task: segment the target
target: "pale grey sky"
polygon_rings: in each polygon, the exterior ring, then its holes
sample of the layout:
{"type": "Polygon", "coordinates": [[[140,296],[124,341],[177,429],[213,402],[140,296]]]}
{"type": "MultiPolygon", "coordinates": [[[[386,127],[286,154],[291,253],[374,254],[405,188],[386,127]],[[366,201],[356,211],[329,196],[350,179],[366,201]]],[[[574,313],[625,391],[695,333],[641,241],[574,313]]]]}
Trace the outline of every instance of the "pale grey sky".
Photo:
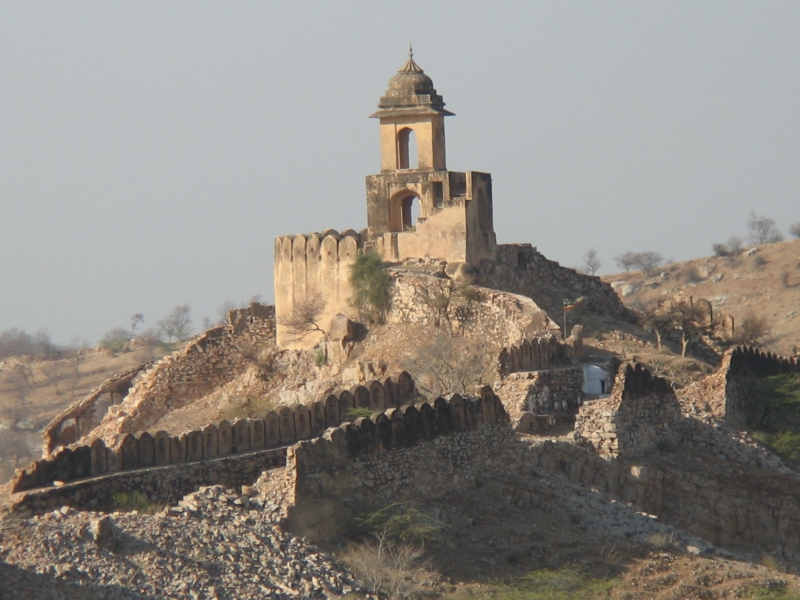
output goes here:
{"type": "Polygon", "coordinates": [[[783,231],[800,219],[800,1],[503,1],[181,2],[32,2],[0,2],[0,328],[47,329],[63,344],[75,335],[95,340],[141,311],[151,326],[174,306],[188,301],[198,323],[227,299],[272,298],[273,242],[275,235],[366,226],[364,176],[379,171],[378,124],[368,118],[413,41],[416,57],[456,116],[447,120],[448,168],[493,173],[495,226],[499,242],[531,242],[550,258],[575,267],[588,247],[597,248],[606,272],[614,271],[613,257],[625,251],[655,250],[677,261],[710,253],[711,244],[744,232],[749,210],[774,218],[783,231]]]}

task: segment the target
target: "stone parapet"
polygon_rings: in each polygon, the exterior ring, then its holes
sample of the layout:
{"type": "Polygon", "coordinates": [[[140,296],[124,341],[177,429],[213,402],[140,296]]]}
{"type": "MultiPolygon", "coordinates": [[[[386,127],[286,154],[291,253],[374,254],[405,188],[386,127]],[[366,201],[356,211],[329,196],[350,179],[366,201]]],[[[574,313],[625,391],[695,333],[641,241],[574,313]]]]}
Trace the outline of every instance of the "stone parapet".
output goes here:
{"type": "Polygon", "coordinates": [[[372,381],[304,405],[282,406],[267,413],[263,419],[242,419],[231,422],[226,420],[174,437],[165,432],[128,434],[115,447],[107,447],[102,439],[96,439],[92,444],[61,449],[53,457],[36,461],[24,470],[19,470],[9,484],[11,493],[48,486],[57,481],[61,483],[118,472],[164,465],[174,465],[211,459],[239,453],[290,445],[298,441],[321,435],[329,427],[335,427],[347,419],[350,409],[365,408],[377,412],[399,407],[412,401],[418,394],[415,383],[408,373],[403,371],[395,379],[388,377],[379,381],[372,381]]]}
{"type": "Polygon", "coordinates": [[[327,431],[323,437],[299,443],[288,450],[287,471],[292,479],[295,501],[300,505],[312,503],[317,499],[346,501],[365,498],[373,493],[383,497],[408,498],[418,494],[437,495],[466,482],[465,469],[475,474],[492,456],[490,449],[492,439],[507,439],[511,434],[507,415],[501,402],[489,387],[484,387],[477,398],[454,395],[449,398],[438,398],[433,402],[393,409],[327,431]]]}

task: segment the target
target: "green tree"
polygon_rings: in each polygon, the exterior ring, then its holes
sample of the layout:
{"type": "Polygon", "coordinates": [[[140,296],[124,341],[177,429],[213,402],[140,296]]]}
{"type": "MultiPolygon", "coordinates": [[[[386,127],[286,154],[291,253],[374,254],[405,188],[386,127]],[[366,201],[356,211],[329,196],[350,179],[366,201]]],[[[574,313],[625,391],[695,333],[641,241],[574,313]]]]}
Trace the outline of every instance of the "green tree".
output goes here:
{"type": "Polygon", "coordinates": [[[361,316],[373,322],[382,322],[390,305],[390,294],[391,278],[380,256],[373,252],[364,253],[359,252],[354,263],[350,266],[350,282],[352,289],[351,303],[361,316]]]}

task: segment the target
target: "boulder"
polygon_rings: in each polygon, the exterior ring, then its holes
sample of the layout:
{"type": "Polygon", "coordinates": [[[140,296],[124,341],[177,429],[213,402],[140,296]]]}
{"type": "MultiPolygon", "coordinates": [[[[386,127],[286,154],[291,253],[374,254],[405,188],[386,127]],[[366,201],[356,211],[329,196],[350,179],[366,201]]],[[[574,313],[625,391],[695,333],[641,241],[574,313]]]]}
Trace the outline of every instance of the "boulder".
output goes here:
{"type": "Polygon", "coordinates": [[[337,341],[348,341],[353,339],[355,335],[355,324],[344,315],[345,314],[338,313],[332,319],[328,335],[329,339],[337,341]]]}

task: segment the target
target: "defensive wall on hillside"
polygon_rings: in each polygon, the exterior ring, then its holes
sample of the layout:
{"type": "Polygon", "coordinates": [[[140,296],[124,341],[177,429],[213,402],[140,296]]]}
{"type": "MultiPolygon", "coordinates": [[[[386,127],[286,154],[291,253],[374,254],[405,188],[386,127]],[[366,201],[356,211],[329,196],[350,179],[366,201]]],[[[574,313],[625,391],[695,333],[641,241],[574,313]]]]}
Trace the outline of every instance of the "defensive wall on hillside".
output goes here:
{"type": "Polygon", "coordinates": [[[92,392],[89,396],[74,404],[50,423],[43,433],[43,456],[50,456],[57,448],[73,443],[97,428],[106,426],[112,430],[109,435],[132,433],[146,429],[164,415],[206,395],[210,390],[226,383],[245,372],[253,357],[261,349],[275,345],[275,311],[273,306],[252,303],[249,307],[229,311],[229,324],[212,328],[189,343],[186,347],[140,369],[125,384],[131,387],[126,394],[119,393],[115,396],[112,389],[92,392]]]}
{"type": "Polygon", "coordinates": [[[542,308],[555,318],[562,313],[564,299],[573,300],[582,296],[585,300],[584,305],[591,313],[627,320],[634,319],[634,313],[625,307],[619,297],[610,285],[596,277],[582,274],[573,269],[561,266],[558,262],[549,260],[530,244],[506,244],[498,246],[496,262],[483,261],[480,266],[483,285],[492,288],[530,297],[542,308]]]}
{"type": "Polygon", "coordinates": [[[62,449],[51,458],[34,462],[25,470],[18,471],[9,484],[13,493],[51,485],[54,481],[67,482],[119,472],[195,462],[293,444],[297,441],[321,435],[329,427],[335,427],[347,419],[348,410],[355,408],[367,408],[375,412],[407,404],[418,396],[416,385],[408,373],[402,371],[395,380],[390,377],[329,395],[320,401],[311,402],[306,405],[283,406],[268,412],[264,419],[243,419],[232,422],[225,421],[177,436],[171,436],[162,430],[154,434],[147,432],[126,435],[118,446],[109,449],[101,439],[96,439],[92,444],[62,449]]]}
{"type": "Polygon", "coordinates": [[[99,386],[94,389],[85,397],[74,402],[66,409],[57,415],[42,431],[43,447],[43,455],[48,456],[55,448],[72,444],[78,441],[81,436],[95,428],[101,421],[110,406],[120,403],[124,397],[128,395],[132,382],[139,374],[152,366],[153,362],[148,362],[106,380],[99,386]]]}
{"type": "Polygon", "coordinates": [[[612,393],[609,398],[588,403],[581,407],[576,418],[575,433],[587,440],[601,456],[638,456],[661,447],[674,447],[681,438],[683,418],[679,402],[671,386],[662,378],[653,376],[638,363],[620,366],[612,393]]]}
{"type": "Polygon", "coordinates": [[[500,400],[487,385],[480,390],[480,396],[473,398],[454,395],[449,398],[438,398],[433,402],[393,409],[328,430],[323,436],[296,444],[288,451],[286,475],[294,503],[294,520],[298,519],[297,511],[317,511],[320,501],[362,502],[366,500],[399,501],[421,497],[430,498],[464,486],[474,485],[474,479],[493,456],[493,452],[512,435],[508,423],[508,417],[500,400]]]}
{"type": "Polygon", "coordinates": [[[758,416],[752,411],[759,408],[749,401],[747,390],[749,382],[774,375],[789,373],[800,373],[800,364],[795,358],[787,358],[755,348],[747,346],[740,346],[725,355],[721,369],[725,371],[725,421],[732,429],[745,430],[758,416]]]}
{"type": "Polygon", "coordinates": [[[336,313],[348,315],[352,312],[349,303],[351,292],[349,280],[350,265],[355,261],[359,249],[363,247],[361,235],[353,230],[346,230],[341,233],[332,229],[324,232],[305,235],[290,235],[277,237],[275,241],[274,276],[276,314],[280,317],[277,328],[277,344],[281,347],[310,347],[320,339],[321,333],[311,334],[300,340],[294,340],[281,322],[292,314],[295,309],[305,303],[320,299],[326,303],[318,318],[321,328],[326,330],[336,313]]]}

